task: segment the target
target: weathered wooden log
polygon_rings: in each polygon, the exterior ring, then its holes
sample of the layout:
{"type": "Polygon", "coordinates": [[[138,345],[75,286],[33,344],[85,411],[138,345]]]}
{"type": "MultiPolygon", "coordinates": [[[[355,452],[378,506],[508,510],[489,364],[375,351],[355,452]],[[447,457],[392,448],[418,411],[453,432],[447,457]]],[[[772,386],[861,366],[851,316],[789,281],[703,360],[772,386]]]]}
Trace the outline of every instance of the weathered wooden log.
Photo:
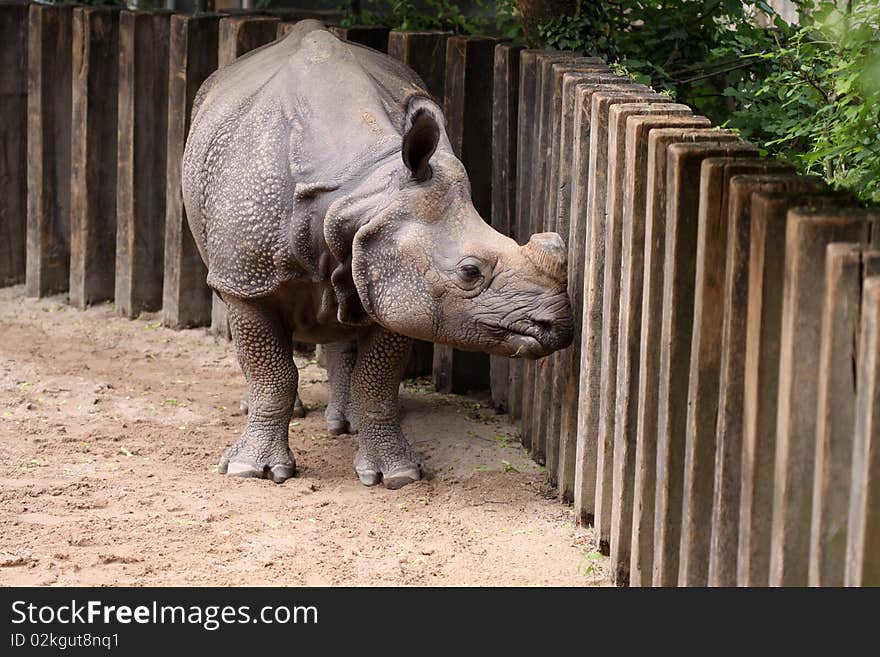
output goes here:
{"type": "Polygon", "coordinates": [[[794,208],[789,211],[786,226],[785,260],[781,333],[774,492],[771,532],[770,586],[805,586],[808,581],[808,572],[816,430],[820,345],[827,245],[832,242],[867,242],[880,217],[876,212],[842,209],[838,208],[794,208]]]}
{"type": "MultiPolygon", "coordinates": [[[[612,105],[623,103],[659,101],[662,97],[639,85],[633,85],[629,90],[597,91],[591,95],[591,115],[590,153],[587,177],[586,230],[582,300],[579,396],[577,423],[574,492],[575,513],[581,518],[594,513],[594,524],[600,528],[597,538],[599,550],[605,554],[609,554],[610,521],[611,449],[607,450],[607,462],[603,459],[605,438],[599,434],[598,417],[600,393],[602,312],[605,259],[606,208],[608,184],[609,113],[612,105]],[[607,486],[606,504],[603,509],[599,486],[607,486]]],[[[575,216],[580,210],[572,205],[571,216],[575,216]]],[[[578,201],[582,200],[583,194],[576,192],[578,201]]]]}
{"type": "Polygon", "coordinates": [[[880,274],[880,254],[870,246],[850,243],[833,243],[827,247],[818,380],[816,447],[815,454],[810,537],[809,582],[811,586],[844,586],[847,552],[847,523],[849,516],[857,395],[860,364],[859,344],[861,295],[866,279],[880,274]]]}
{"type": "MultiPolygon", "coordinates": [[[[560,187],[557,203],[557,222],[561,230],[567,228],[568,262],[568,293],[574,318],[582,317],[583,307],[584,275],[587,246],[588,223],[586,213],[591,131],[592,95],[599,91],[631,90],[633,85],[617,76],[601,73],[568,72],[563,77],[563,139],[569,147],[561,151],[560,171],[570,170],[571,185],[560,187]]],[[[575,321],[572,345],[562,352],[559,378],[565,385],[560,391],[558,402],[560,407],[559,426],[558,487],[560,499],[568,503],[574,501],[577,437],[581,335],[581,321],[575,321]]],[[[577,520],[584,524],[593,524],[592,505],[577,520]]]]}
{"type": "Polygon", "coordinates": [[[53,5],[31,4],[29,8],[27,149],[28,153],[26,292],[27,296],[38,297],[66,291],[69,285],[70,237],[71,122],[72,72],[72,5],[53,5]]]}
{"type": "Polygon", "coordinates": [[[25,282],[27,242],[27,132],[28,99],[27,95],[28,71],[28,2],[11,2],[0,6],[0,68],[4,73],[0,78],[0,287],[25,282]]]}
{"type": "Polygon", "coordinates": [[[880,521],[880,422],[880,330],[880,278],[874,276],[865,282],[861,307],[861,323],[859,343],[858,382],[855,431],[852,461],[850,499],[847,533],[847,552],[845,582],[847,586],[880,586],[880,521]]]}
{"type": "Polygon", "coordinates": [[[840,195],[826,193],[827,187],[817,178],[797,178],[789,184],[784,192],[753,192],[751,199],[750,251],[746,327],[746,348],[743,409],[743,442],[741,472],[740,517],[737,581],[740,586],[766,586],[769,582],[769,571],[776,442],[776,430],[783,296],[786,223],[789,207],[807,204],[817,207],[844,203],[846,199],[840,195]]]}
{"type": "Polygon", "coordinates": [[[717,433],[710,556],[709,561],[709,584],[715,586],[732,586],[736,584],[737,572],[740,498],[742,463],[742,424],[745,364],[746,320],[748,297],[748,272],[750,252],[751,195],[753,191],[780,191],[797,179],[782,169],[775,175],[736,175],[730,178],[728,190],[728,217],[727,248],[723,294],[717,433]]]}
{"type": "MultiPolygon", "coordinates": [[[[544,227],[547,180],[547,167],[546,158],[549,151],[551,124],[552,120],[551,67],[554,62],[570,62],[577,58],[572,52],[538,51],[537,56],[534,93],[534,125],[535,137],[531,143],[533,160],[529,185],[531,186],[527,228],[522,239],[527,242],[532,234],[542,232],[544,227]]],[[[537,427],[543,424],[543,413],[547,402],[536,398],[540,396],[540,390],[536,385],[542,368],[546,367],[547,359],[525,362],[523,370],[523,397],[521,430],[524,444],[528,445],[532,458],[541,464],[545,462],[545,446],[543,432],[537,431],[537,427]]]]}
{"type": "MultiPolygon", "coordinates": [[[[671,202],[667,185],[667,151],[672,144],[693,142],[730,140],[734,138],[726,132],[691,126],[705,124],[705,119],[698,117],[669,117],[670,127],[657,127],[647,131],[647,193],[645,210],[643,259],[633,263],[643,269],[641,290],[631,289],[642,297],[640,329],[632,325],[626,343],[626,353],[633,359],[633,333],[640,335],[639,344],[638,367],[632,362],[633,373],[621,368],[621,403],[625,405],[620,419],[621,430],[627,432],[636,431],[635,477],[631,567],[631,584],[642,585],[649,584],[656,567],[655,537],[658,530],[655,520],[656,507],[657,443],[657,408],[660,362],[660,334],[662,310],[667,205],[671,202]],[[637,393],[632,394],[636,375],[638,380],[637,393]]],[[[641,123],[651,121],[648,117],[633,117],[634,126],[647,128],[641,123]]]]}
{"type": "Polygon", "coordinates": [[[337,37],[345,40],[372,48],[378,51],[387,53],[388,49],[389,35],[390,29],[377,26],[356,26],[344,27],[332,25],[327,29],[337,37]]]}
{"type": "Polygon", "coordinates": [[[144,311],[156,311],[161,308],[163,292],[166,181],[168,101],[168,46],[171,13],[166,11],[140,12],[125,11],[119,18],[119,120],[117,162],[117,210],[115,300],[117,313],[126,317],[134,318],[144,311]]]}
{"type": "Polygon", "coordinates": [[[207,270],[198,251],[187,221],[182,195],[182,162],[195,96],[202,83],[217,68],[219,23],[221,16],[214,14],[193,15],[179,14],[171,17],[169,41],[168,112],[168,130],[166,172],[166,201],[162,314],[164,325],[175,328],[211,325],[211,292],[206,283],[207,270]]]}
{"type": "MultiPolygon", "coordinates": [[[[632,138],[629,119],[641,116],[666,117],[691,115],[691,109],[684,105],[668,103],[621,103],[610,107],[608,159],[607,177],[609,181],[606,208],[606,264],[604,276],[602,335],[601,395],[599,413],[600,432],[613,441],[611,488],[610,548],[612,579],[619,586],[628,586],[630,569],[635,455],[635,443],[617,431],[617,369],[621,354],[619,339],[629,308],[623,305],[622,296],[624,279],[631,274],[632,263],[633,221],[636,214],[642,215],[642,232],[645,196],[644,173],[636,174],[636,168],[644,168],[644,161],[637,165],[639,153],[645,150],[632,138]],[[640,213],[633,212],[634,192],[635,187],[641,187],[638,198],[641,209],[640,213]],[[643,176],[637,181],[635,175],[643,176]]],[[[643,232],[641,242],[643,252],[643,232]]]]}
{"type": "Polygon", "coordinates": [[[724,265],[729,228],[729,179],[736,174],[754,174],[789,170],[785,165],[769,158],[709,158],[703,161],[700,176],[700,191],[693,302],[693,322],[687,400],[687,420],[685,438],[684,506],[682,516],[682,540],[680,550],[680,585],[706,586],[708,582],[712,523],[713,495],[716,481],[719,446],[716,440],[720,362],[723,316],[724,265]]]}
{"type": "MultiPolygon", "coordinates": [[[[522,244],[528,239],[529,216],[531,205],[531,176],[532,172],[535,134],[535,107],[534,100],[539,50],[521,50],[520,55],[520,70],[517,109],[517,139],[514,232],[515,239],[522,244]]],[[[509,398],[511,419],[522,420],[525,403],[523,395],[528,364],[521,361],[513,361],[509,373],[509,398]]],[[[529,437],[521,428],[521,440],[524,447],[530,448],[529,437]]]]}
{"type": "Polygon", "coordinates": [[[700,189],[692,182],[699,179],[701,163],[708,157],[746,157],[756,155],[758,150],[749,144],[707,141],[700,143],[683,143],[670,145],[668,152],[666,229],[664,264],[658,393],[657,446],[657,485],[656,489],[654,585],[667,586],[688,581],[690,576],[707,568],[708,553],[703,562],[678,563],[683,524],[683,511],[688,378],[693,324],[695,268],[700,189]]]}
{"type": "MultiPolygon", "coordinates": [[[[492,141],[492,203],[491,224],[497,231],[516,239],[516,165],[519,81],[519,58],[524,46],[508,43],[497,44],[494,51],[492,141]]],[[[513,413],[510,379],[519,363],[506,357],[492,356],[490,360],[490,380],[491,402],[496,411],[513,413]]]]}
{"type": "Polygon", "coordinates": [[[82,309],[93,303],[113,299],[115,291],[116,212],[117,192],[117,109],[119,67],[119,9],[115,7],[76,7],[73,16],[73,76],[72,81],[70,263],[69,302],[82,309]]]}
{"type": "MultiPolygon", "coordinates": [[[[561,188],[569,188],[571,184],[571,172],[560,168],[561,151],[571,147],[570,142],[565,142],[562,132],[563,90],[564,76],[569,73],[599,74],[611,72],[602,60],[597,58],[578,58],[573,60],[551,63],[549,71],[549,93],[551,98],[549,136],[546,171],[546,199],[543,210],[544,214],[543,230],[557,232],[567,241],[568,223],[560,224],[558,207],[561,188]]],[[[566,387],[561,380],[560,352],[556,352],[543,359],[539,368],[535,391],[538,407],[544,410],[541,419],[532,430],[539,435],[539,442],[545,445],[545,458],[548,476],[551,485],[557,485],[559,470],[560,434],[561,415],[559,401],[566,387]]]]}

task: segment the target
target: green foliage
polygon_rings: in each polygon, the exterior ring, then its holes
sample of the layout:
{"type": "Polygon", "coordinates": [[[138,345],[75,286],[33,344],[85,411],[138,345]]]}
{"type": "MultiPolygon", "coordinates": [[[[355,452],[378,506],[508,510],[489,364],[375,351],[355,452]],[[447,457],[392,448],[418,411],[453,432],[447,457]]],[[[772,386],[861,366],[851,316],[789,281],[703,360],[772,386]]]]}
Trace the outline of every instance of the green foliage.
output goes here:
{"type": "Polygon", "coordinates": [[[126,7],[127,5],[125,0],[64,0],[60,2],[56,4],[70,4],[94,6],[115,6],[126,7]]]}
{"type": "Polygon", "coordinates": [[[524,37],[522,25],[516,13],[516,0],[496,0],[491,7],[492,12],[495,16],[494,27],[492,33],[504,38],[516,41],[522,41],[524,37]]]}
{"type": "Polygon", "coordinates": [[[538,28],[547,46],[604,57],[618,69],[709,116],[716,123],[739,130],[743,137],[759,145],[766,152],[787,157],[803,172],[822,174],[832,184],[855,191],[862,199],[880,202],[880,5],[876,0],[841,0],[841,9],[826,0],[816,6],[809,0],[802,0],[801,26],[788,25],[762,0],[622,0],[580,4],[574,15],[554,18],[538,28]],[[756,18],[759,11],[773,19],[769,27],[760,27],[756,18]]]}
{"type": "Polygon", "coordinates": [[[420,11],[411,0],[374,0],[371,4],[371,9],[354,13],[350,4],[343,7],[343,15],[342,24],[346,26],[358,25],[381,26],[404,31],[443,30],[465,35],[482,34],[499,36],[511,39],[521,39],[523,29],[515,15],[515,0],[498,0],[491,5],[491,11],[487,11],[483,0],[477,0],[474,4],[478,11],[476,15],[466,15],[455,0],[425,0],[427,11],[420,11]]]}
{"type": "Polygon", "coordinates": [[[393,29],[407,31],[438,30],[452,31],[457,34],[474,34],[484,31],[481,21],[464,15],[458,5],[451,0],[425,0],[429,12],[422,12],[409,0],[377,0],[372,3],[373,11],[364,10],[357,16],[347,10],[343,18],[343,25],[349,26],[354,24],[387,27],[393,29]]]}
{"type": "Polygon", "coordinates": [[[751,52],[755,45],[769,43],[763,29],[754,26],[749,19],[754,13],[754,0],[620,0],[616,2],[590,2],[579,4],[575,15],[557,17],[540,26],[538,31],[547,45],[554,48],[581,51],[619,65],[639,81],[671,92],[673,96],[711,114],[723,112],[726,101],[723,92],[726,85],[718,85],[719,74],[727,79],[747,74],[735,72],[757,65],[754,61],[740,62],[743,52],[751,52]]]}
{"type": "Polygon", "coordinates": [[[867,201],[880,203],[880,6],[873,0],[854,0],[848,11],[828,2],[821,3],[802,27],[791,27],[778,19],[772,47],[754,55],[766,71],[765,75],[725,89],[725,93],[737,102],[730,117],[729,125],[740,130],[742,136],[792,160],[801,171],[821,175],[836,186],[851,190],[867,201]]]}

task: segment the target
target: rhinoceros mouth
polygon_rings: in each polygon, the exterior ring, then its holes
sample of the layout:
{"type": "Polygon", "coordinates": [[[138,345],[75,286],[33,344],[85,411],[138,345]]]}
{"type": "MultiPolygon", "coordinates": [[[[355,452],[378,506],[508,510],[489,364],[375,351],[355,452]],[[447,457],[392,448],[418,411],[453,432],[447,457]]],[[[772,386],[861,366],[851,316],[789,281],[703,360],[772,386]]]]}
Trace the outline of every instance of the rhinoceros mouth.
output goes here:
{"type": "Polygon", "coordinates": [[[539,358],[550,352],[537,339],[529,335],[521,333],[510,333],[507,343],[511,346],[516,348],[510,356],[512,358],[521,358],[534,359],[539,358]]]}
{"type": "Polygon", "coordinates": [[[488,329],[499,341],[503,354],[511,358],[518,358],[535,359],[546,355],[552,351],[545,346],[544,341],[535,335],[537,328],[533,328],[529,331],[508,326],[503,326],[496,324],[485,324],[488,329]]]}

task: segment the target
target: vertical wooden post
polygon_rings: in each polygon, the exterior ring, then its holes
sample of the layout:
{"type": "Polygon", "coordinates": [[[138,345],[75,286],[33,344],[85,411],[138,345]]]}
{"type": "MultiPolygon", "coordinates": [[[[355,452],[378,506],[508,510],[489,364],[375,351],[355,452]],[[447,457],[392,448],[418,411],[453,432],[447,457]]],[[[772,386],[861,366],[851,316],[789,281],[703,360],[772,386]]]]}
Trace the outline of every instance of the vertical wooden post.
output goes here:
{"type": "Polygon", "coordinates": [[[708,582],[712,532],[713,495],[717,479],[721,448],[716,438],[722,332],[718,329],[724,324],[723,308],[724,266],[728,237],[730,209],[729,180],[734,174],[761,173],[789,170],[786,166],[771,159],[737,157],[729,158],[707,158],[703,161],[700,178],[700,202],[697,231],[692,338],[687,399],[687,419],[685,439],[684,508],[682,518],[681,569],[680,584],[706,586],[708,582]]]}
{"type": "Polygon", "coordinates": [[[687,582],[707,569],[708,560],[679,564],[683,511],[686,463],[685,436],[687,420],[687,395],[693,321],[696,248],[700,190],[692,181],[699,180],[701,162],[709,157],[743,157],[757,154],[757,149],[750,145],[735,142],[725,144],[721,140],[734,135],[719,131],[718,140],[673,144],[668,149],[666,225],[659,371],[657,437],[657,479],[655,517],[655,546],[654,585],[666,586],[687,582]]]}
{"type": "Polygon", "coordinates": [[[408,32],[390,31],[388,41],[388,54],[413,69],[426,84],[429,92],[436,98],[442,100],[445,96],[445,74],[447,41],[452,33],[434,31],[422,32],[414,31],[408,32]]]}
{"type": "MultiPolygon", "coordinates": [[[[732,136],[721,131],[691,127],[695,124],[705,124],[705,119],[697,117],[671,117],[664,119],[671,127],[656,127],[647,131],[647,194],[646,198],[643,259],[641,264],[643,271],[641,291],[642,300],[640,329],[633,325],[632,331],[640,333],[638,365],[638,394],[632,395],[633,375],[631,371],[629,390],[624,396],[629,409],[628,418],[622,416],[621,431],[636,431],[635,473],[631,583],[644,586],[652,581],[651,573],[657,570],[656,547],[656,506],[658,420],[658,395],[660,364],[660,336],[664,282],[665,239],[667,232],[667,207],[671,193],[667,179],[667,156],[670,146],[677,143],[732,140],[732,136]]],[[[632,117],[635,123],[647,122],[648,118],[632,117]]],[[[631,343],[627,353],[633,357],[631,343]]]]}
{"type": "MultiPolygon", "coordinates": [[[[608,67],[599,58],[579,58],[550,64],[548,92],[550,97],[549,137],[546,156],[545,176],[546,198],[543,209],[544,215],[543,228],[545,232],[556,232],[568,242],[568,222],[560,226],[558,209],[560,198],[559,188],[570,188],[570,169],[560,169],[561,152],[571,145],[563,141],[563,88],[564,76],[568,73],[578,72],[586,74],[610,73],[608,67]]],[[[564,383],[560,381],[561,371],[557,372],[562,354],[557,352],[542,360],[539,367],[535,391],[537,405],[542,411],[533,430],[545,448],[545,458],[549,482],[557,486],[559,470],[561,411],[559,404],[565,389],[564,383]]]]}
{"type": "Polygon", "coordinates": [[[856,408],[856,421],[851,474],[850,504],[848,518],[845,582],[847,586],[880,586],[880,550],[876,549],[880,541],[880,425],[880,334],[880,278],[874,277],[866,281],[862,297],[861,324],[859,343],[858,384],[856,408]]]}
{"type": "Polygon", "coordinates": [[[0,78],[0,287],[25,282],[27,232],[27,133],[28,99],[27,92],[28,70],[28,4],[23,1],[0,5],[0,68],[4,73],[0,78]]]}
{"type": "Polygon", "coordinates": [[[168,46],[170,11],[133,12],[126,11],[120,15],[119,60],[119,126],[118,139],[116,269],[115,293],[117,314],[132,318],[144,311],[156,311],[161,308],[163,292],[166,182],[165,178],[168,108],[168,46]]]}
{"type": "Polygon", "coordinates": [[[69,284],[70,236],[70,206],[72,35],[73,5],[53,5],[31,4],[29,8],[27,148],[28,154],[26,295],[39,297],[67,290],[69,284]]]}
{"type": "Polygon", "coordinates": [[[115,7],[76,7],[73,16],[73,49],[71,175],[71,216],[69,302],[82,309],[90,304],[114,298],[115,274],[116,210],[117,106],[119,66],[119,10],[115,7]]]}
{"type": "Polygon", "coordinates": [[[856,412],[857,389],[861,383],[858,378],[862,356],[858,351],[859,339],[861,294],[866,278],[880,274],[880,254],[864,245],[833,243],[827,247],[818,381],[817,422],[810,537],[809,582],[811,586],[844,586],[847,549],[847,522],[849,514],[856,412]]]}
{"type": "Polygon", "coordinates": [[[813,177],[795,181],[783,192],[753,192],[751,202],[750,251],[746,324],[746,346],[743,411],[743,441],[741,473],[739,546],[738,550],[737,583],[741,586],[766,586],[769,581],[770,549],[776,443],[776,428],[781,338],[781,315],[783,300],[786,219],[789,207],[805,204],[817,207],[842,203],[842,196],[822,193],[827,189],[821,181],[813,177]]]}
{"type": "Polygon", "coordinates": [[[789,209],[786,229],[785,262],[782,312],[774,492],[771,532],[770,586],[805,586],[808,581],[808,571],[816,429],[821,319],[824,290],[826,248],[829,243],[840,241],[867,242],[872,225],[877,223],[878,215],[870,212],[833,208],[789,209]]]}
{"type": "Polygon", "coordinates": [[[779,191],[800,180],[795,176],[779,174],[775,175],[736,175],[731,177],[728,187],[728,226],[723,300],[718,404],[717,439],[709,569],[709,584],[715,586],[735,586],[737,579],[737,571],[741,476],[742,470],[743,427],[742,423],[745,367],[746,317],[748,301],[748,273],[750,250],[751,196],[753,191],[779,191]]]}
{"type": "Polygon", "coordinates": [[[171,17],[169,42],[168,105],[168,128],[166,174],[166,200],[163,293],[163,324],[175,328],[209,325],[211,320],[211,292],[206,283],[207,269],[198,251],[187,221],[182,196],[182,159],[191,117],[194,98],[201,84],[217,68],[218,54],[218,37],[220,16],[209,14],[192,15],[180,14],[171,17]]]}
{"type": "Polygon", "coordinates": [[[633,152],[632,188],[624,209],[626,229],[621,240],[623,269],[622,273],[618,346],[618,384],[614,442],[634,446],[634,471],[630,585],[650,585],[652,576],[656,464],[656,404],[652,413],[644,413],[641,388],[645,374],[643,368],[651,366],[656,377],[656,335],[662,290],[659,274],[652,269],[660,258],[665,231],[666,185],[666,147],[690,131],[707,129],[710,122],[704,117],[682,116],[632,116],[627,121],[627,150],[633,152]],[[652,421],[650,430],[644,430],[643,415],[652,421]],[[647,312],[654,320],[645,326],[643,319],[647,312]],[[653,296],[643,295],[643,289],[652,291],[653,296]]]}
{"type": "MultiPolygon", "coordinates": [[[[494,56],[492,142],[492,227],[516,240],[516,163],[519,81],[519,59],[523,46],[507,43],[502,43],[495,46],[494,56]]],[[[490,361],[490,385],[492,405],[500,412],[509,412],[513,417],[513,406],[510,382],[511,372],[519,364],[503,356],[491,356],[490,361]]]]}
{"type": "Polygon", "coordinates": [[[389,28],[379,27],[358,26],[342,27],[333,25],[328,27],[329,31],[339,38],[355,43],[366,46],[378,51],[387,53],[388,49],[389,33],[389,28]]]}
{"type": "MultiPolygon", "coordinates": [[[[453,36],[448,39],[446,48],[445,109],[448,135],[454,152],[462,162],[469,176],[474,207],[484,219],[491,219],[492,136],[492,104],[494,49],[498,39],[486,37],[465,37],[453,36]]],[[[435,345],[433,356],[433,377],[437,391],[461,393],[489,388],[489,357],[486,353],[459,351],[444,345],[435,345]]]]}
{"type": "MultiPolygon", "coordinates": [[[[607,469],[603,458],[605,437],[599,434],[598,420],[601,365],[602,299],[604,281],[606,224],[605,215],[608,187],[609,112],[611,105],[636,102],[645,103],[662,98],[641,86],[631,85],[629,89],[616,91],[596,91],[591,98],[591,123],[589,163],[587,177],[585,264],[583,279],[579,392],[574,490],[575,513],[581,518],[593,511],[599,550],[605,554],[609,554],[610,521],[611,449],[608,450],[607,469]],[[599,487],[607,485],[608,489],[604,508],[599,487]]],[[[573,206],[572,217],[576,211],[573,206]]]]}
{"type": "MultiPolygon", "coordinates": [[[[532,234],[543,232],[545,228],[549,165],[547,160],[550,156],[553,106],[552,85],[552,67],[554,63],[572,63],[579,59],[570,52],[544,52],[538,54],[535,83],[535,125],[536,135],[533,147],[534,162],[532,172],[528,233],[522,237],[526,243],[532,234]]],[[[542,375],[549,363],[548,357],[525,363],[523,382],[523,413],[522,432],[529,444],[531,457],[543,465],[546,461],[546,446],[544,428],[545,415],[548,404],[545,393],[540,387],[542,375]]]]}
{"type": "MultiPolygon", "coordinates": [[[[536,137],[534,100],[537,71],[538,50],[523,50],[520,54],[520,71],[518,95],[518,102],[515,204],[515,236],[518,242],[522,244],[528,239],[528,225],[531,202],[531,176],[533,161],[534,141],[536,137]]],[[[523,394],[527,367],[523,361],[514,361],[511,365],[509,377],[509,394],[511,418],[522,420],[525,401],[523,394]]],[[[528,436],[521,421],[521,439],[523,447],[529,448],[528,436]]]]}
{"type": "Polygon", "coordinates": [[[612,577],[617,586],[629,585],[630,573],[635,453],[635,443],[624,439],[624,434],[617,432],[617,381],[621,350],[626,350],[619,341],[622,326],[628,326],[624,316],[629,310],[622,302],[623,283],[631,264],[632,255],[633,189],[641,185],[641,205],[644,210],[644,176],[638,181],[634,178],[636,165],[637,145],[628,135],[629,119],[639,116],[669,117],[674,116],[691,116],[688,106],[668,103],[621,103],[610,107],[608,159],[608,190],[606,208],[606,265],[604,275],[602,334],[601,394],[599,413],[599,426],[606,439],[613,442],[610,502],[602,501],[602,506],[610,506],[610,549],[612,577]]]}
{"type": "MultiPolygon", "coordinates": [[[[574,318],[581,318],[583,310],[584,276],[589,226],[586,214],[588,194],[591,128],[592,95],[597,92],[631,89],[632,83],[621,81],[621,77],[603,73],[568,72],[563,76],[563,138],[570,146],[562,151],[561,171],[570,170],[571,185],[559,189],[557,221],[561,228],[567,225],[568,249],[568,293],[574,318]]],[[[581,339],[581,321],[575,321],[572,345],[562,353],[560,378],[565,382],[560,397],[558,476],[559,497],[564,501],[573,503],[575,495],[575,469],[580,466],[577,460],[577,430],[579,411],[579,383],[581,339]]],[[[578,523],[593,525],[592,499],[588,494],[583,499],[590,499],[590,505],[581,508],[578,523]]],[[[595,468],[595,450],[581,454],[593,459],[593,465],[586,468],[595,468]]]]}

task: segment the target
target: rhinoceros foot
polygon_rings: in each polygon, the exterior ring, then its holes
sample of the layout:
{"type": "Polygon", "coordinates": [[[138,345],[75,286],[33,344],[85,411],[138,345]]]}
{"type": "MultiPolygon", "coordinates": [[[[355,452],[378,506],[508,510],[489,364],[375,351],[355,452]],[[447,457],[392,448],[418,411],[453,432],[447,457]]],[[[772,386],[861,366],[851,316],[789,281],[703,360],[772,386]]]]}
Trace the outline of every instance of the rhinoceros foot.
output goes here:
{"type": "Polygon", "coordinates": [[[341,412],[331,403],[327,408],[325,414],[325,418],[327,425],[327,430],[330,435],[353,434],[358,433],[358,428],[353,418],[353,413],[350,408],[345,412],[341,412]]]}
{"type": "Polygon", "coordinates": [[[421,479],[421,467],[417,457],[408,443],[403,438],[401,443],[379,443],[362,440],[354,460],[354,468],[362,484],[370,486],[383,482],[386,488],[395,490],[421,479]]]}
{"type": "Polygon", "coordinates": [[[288,445],[286,427],[275,426],[271,423],[257,421],[252,417],[244,432],[237,442],[228,449],[221,458],[218,467],[218,473],[230,476],[268,479],[276,483],[280,483],[294,476],[296,472],[296,462],[288,445]]]}

